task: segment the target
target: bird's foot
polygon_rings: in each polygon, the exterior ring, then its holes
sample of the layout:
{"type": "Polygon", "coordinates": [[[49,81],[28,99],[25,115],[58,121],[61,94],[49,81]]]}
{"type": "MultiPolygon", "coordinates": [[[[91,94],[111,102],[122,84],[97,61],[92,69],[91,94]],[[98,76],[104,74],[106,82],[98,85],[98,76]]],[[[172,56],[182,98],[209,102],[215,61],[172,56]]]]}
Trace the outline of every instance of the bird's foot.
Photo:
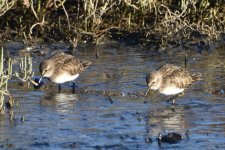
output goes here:
{"type": "Polygon", "coordinates": [[[179,97],[184,96],[185,93],[183,92],[180,93],[176,96],[179,97]]]}

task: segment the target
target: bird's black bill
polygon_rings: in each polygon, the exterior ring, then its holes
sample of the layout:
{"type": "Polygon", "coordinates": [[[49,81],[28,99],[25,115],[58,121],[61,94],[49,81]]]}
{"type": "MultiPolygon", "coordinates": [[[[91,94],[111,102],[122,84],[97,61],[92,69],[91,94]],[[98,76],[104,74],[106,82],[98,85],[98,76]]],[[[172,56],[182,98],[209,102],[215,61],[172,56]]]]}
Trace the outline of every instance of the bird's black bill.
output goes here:
{"type": "Polygon", "coordinates": [[[42,79],[44,78],[42,77],[41,77],[38,82],[38,84],[40,84],[42,79]]]}
{"type": "Polygon", "coordinates": [[[150,88],[148,88],[145,94],[145,96],[147,96],[149,92],[150,88]]]}

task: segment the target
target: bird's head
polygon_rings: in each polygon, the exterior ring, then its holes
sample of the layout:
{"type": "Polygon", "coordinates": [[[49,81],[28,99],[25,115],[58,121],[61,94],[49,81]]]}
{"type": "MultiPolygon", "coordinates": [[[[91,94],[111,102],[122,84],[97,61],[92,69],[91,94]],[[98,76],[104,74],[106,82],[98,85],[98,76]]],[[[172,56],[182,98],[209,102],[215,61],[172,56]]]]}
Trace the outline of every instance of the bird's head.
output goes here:
{"type": "Polygon", "coordinates": [[[153,73],[149,73],[146,77],[146,82],[149,89],[158,90],[160,87],[162,83],[162,74],[161,74],[157,72],[151,72],[153,73]]]}
{"type": "Polygon", "coordinates": [[[43,78],[44,77],[49,78],[51,75],[52,77],[52,75],[54,72],[54,68],[52,64],[47,61],[43,61],[43,63],[42,61],[39,67],[39,70],[43,78]]]}

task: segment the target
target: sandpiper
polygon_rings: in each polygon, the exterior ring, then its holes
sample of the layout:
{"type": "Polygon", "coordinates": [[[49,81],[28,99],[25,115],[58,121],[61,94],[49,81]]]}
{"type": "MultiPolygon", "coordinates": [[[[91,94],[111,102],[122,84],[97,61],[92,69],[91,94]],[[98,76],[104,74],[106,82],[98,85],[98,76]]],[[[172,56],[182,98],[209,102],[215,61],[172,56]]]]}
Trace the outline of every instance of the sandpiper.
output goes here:
{"type": "MultiPolygon", "coordinates": [[[[162,94],[167,95],[171,95],[175,96],[176,94],[183,93],[183,91],[189,87],[189,85],[193,84],[193,83],[198,81],[202,79],[202,74],[192,74],[190,73],[186,70],[180,67],[176,66],[172,64],[167,64],[154,71],[146,76],[146,81],[148,88],[146,95],[148,94],[149,89],[157,90],[162,94]]],[[[173,102],[174,104],[175,100],[173,97],[173,102]]]]}
{"type": "MultiPolygon", "coordinates": [[[[43,77],[47,78],[51,81],[55,83],[59,84],[59,92],[61,91],[61,87],[60,84],[70,81],[73,81],[77,78],[81,72],[85,70],[88,66],[92,64],[92,62],[84,60],[80,60],[77,58],[71,55],[63,53],[59,53],[59,54],[54,55],[40,63],[39,69],[42,76],[43,77]]],[[[73,94],[75,91],[75,83],[73,82],[73,94]]],[[[42,78],[38,81],[40,82],[42,78]]]]}

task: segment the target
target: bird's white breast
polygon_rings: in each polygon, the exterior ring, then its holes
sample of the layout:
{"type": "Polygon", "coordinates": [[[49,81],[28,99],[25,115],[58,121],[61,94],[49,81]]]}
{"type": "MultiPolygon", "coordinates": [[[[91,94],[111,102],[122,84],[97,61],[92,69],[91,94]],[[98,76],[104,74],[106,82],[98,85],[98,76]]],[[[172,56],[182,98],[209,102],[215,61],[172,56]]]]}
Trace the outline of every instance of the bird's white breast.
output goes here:
{"type": "Polygon", "coordinates": [[[166,87],[164,88],[159,90],[159,92],[165,95],[174,95],[184,91],[184,89],[183,88],[179,88],[175,86],[168,86],[170,87],[166,87]]]}
{"type": "Polygon", "coordinates": [[[52,81],[59,84],[64,83],[66,82],[75,80],[79,75],[80,74],[73,75],[67,74],[69,73],[63,73],[65,74],[61,74],[55,77],[56,78],[51,78],[51,82],[52,81]]]}

